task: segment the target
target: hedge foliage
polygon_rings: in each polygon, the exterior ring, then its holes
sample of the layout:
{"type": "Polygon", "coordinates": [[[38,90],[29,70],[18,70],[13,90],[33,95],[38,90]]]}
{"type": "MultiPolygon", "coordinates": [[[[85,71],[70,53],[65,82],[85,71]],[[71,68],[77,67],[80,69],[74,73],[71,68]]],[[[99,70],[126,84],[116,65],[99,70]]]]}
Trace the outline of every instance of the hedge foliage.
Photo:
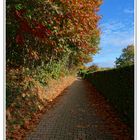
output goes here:
{"type": "Polygon", "coordinates": [[[130,66],[128,66],[123,68],[108,70],[104,71],[100,71],[93,73],[89,73],[85,75],[85,78],[92,82],[93,85],[95,85],[99,92],[103,94],[108,101],[113,105],[118,112],[123,121],[126,122],[133,130],[134,122],[134,65],[130,66]]]}
{"type": "Polygon", "coordinates": [[[13,102],[16,97],[27,90],[31,88],[31,80],[38,82],[45,87],[48,85],[49,81],[58,79],[72,73],[76,73],[79,68],[85,63],[92,61],[91,55],[93,55],[97,53],[99,49],[100,35],[100,29],[98,23],[101,18],[97,13],[103,0],[87,0],[89,1],[81,0],[22,0],[10,0],[6,2],[6,102],[8,107],[13,102]]]}

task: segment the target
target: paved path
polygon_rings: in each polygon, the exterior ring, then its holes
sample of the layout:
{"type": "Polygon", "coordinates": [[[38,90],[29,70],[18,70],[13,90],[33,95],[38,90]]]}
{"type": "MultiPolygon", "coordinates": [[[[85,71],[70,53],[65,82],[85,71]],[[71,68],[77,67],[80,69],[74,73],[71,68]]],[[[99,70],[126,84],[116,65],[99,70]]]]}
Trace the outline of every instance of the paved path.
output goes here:
{"type": "Polygon", "coordinates": [[[38,126],[35,131],[35,132],[30,133],[32,134],[26,139],[29,140],[114,140],[111,135],[107,132],[100,131],[98,126],[102,125],[103,127],[104,123],[99,117],[96,116],[96,115],[93,108],[90,107],[86,94],[86,88],[83,81],[79,79],[80,80],[77,79],[68,89],[66,92],[55,105],[55,106],[44,115],[43,118],[38,126]]]}

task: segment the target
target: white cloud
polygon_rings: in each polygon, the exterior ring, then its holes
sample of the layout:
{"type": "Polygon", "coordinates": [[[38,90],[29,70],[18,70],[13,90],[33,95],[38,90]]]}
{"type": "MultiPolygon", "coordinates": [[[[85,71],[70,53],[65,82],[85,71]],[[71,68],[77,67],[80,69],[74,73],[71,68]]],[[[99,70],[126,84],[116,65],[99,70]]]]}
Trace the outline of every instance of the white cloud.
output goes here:
{"type": "Polygon", "coordinates": [[[93,61],[87,65],[91,65],[94,62],[100,66],[105,67],[113,67],[115,65],[114,62],[116,59],[116,57],[119,57],[122,52],[122,49],[126,47],[130,44],[133,44],[134,40],[134,24],[130,21],[126,20],[120,21],[115,20],[117,21],[112,21],[104,23],[100,25],[101,31],[102,29],[101,40],[100,45],[101,49],[100,53],[95,56],[93,56],[93,61]]]}
{"type": "Polygon", "coordinates": [[[124,9],[124,11],[123,12],[127,14],[133,14],[134,12],[134,10],[130,9],[124,9]]]}
{"type": "Polygon", "coordinates": [[[128,23],[125,23],[114,21],[113,22],[107,23],[102,24],[101,27],[102,31],[101,40],[101,46],[109,46],[107,47],[111,46],[122,47],[120,48],[125,47],[129,44],[132,44],[134,41],[134,36],[133,25],[129,25],[128,23]]]}
{"type": "Polygon", "coordinates": [[[108,61],[95,62],[91,62],[85,65],[88,66],[94,65],[94,64],[99,66],[100,67],[114,67],[115,65],[114,61],[110,61],[106,60],[108,61]]]}
{"type": "Polygon", "coordinates": [[[103,67],[112,67],[112,69],[115,65],[116,64],[112,61],[104,61],[102,62],[96,63],[98,66],[103,67]]]}

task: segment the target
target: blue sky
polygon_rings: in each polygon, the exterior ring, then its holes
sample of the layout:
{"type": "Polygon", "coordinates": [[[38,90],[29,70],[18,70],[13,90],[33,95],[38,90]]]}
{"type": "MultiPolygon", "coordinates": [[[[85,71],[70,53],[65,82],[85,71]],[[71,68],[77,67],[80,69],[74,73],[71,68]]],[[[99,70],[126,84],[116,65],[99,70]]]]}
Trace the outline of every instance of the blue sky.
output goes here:
{"type": "Polygon", "coordinates": [[[117,56],[118,58],[121,54],[123,48],[127,47],[127,45],[132,44],[134,41],[134,0],[104,0],[102,5],[100,8],[99,16],[100,15],[102,15],[102,19],[100,20],[99,25],[101,29],[102,34],[101,35],[100,49],[101,47],[100,53],[93,56],[93,62],[92,62],[87,65],[90,65],[94,63],[97,64],[102,67],[112,67],[115,65],[114,62],[116,59],[117,56]]]}

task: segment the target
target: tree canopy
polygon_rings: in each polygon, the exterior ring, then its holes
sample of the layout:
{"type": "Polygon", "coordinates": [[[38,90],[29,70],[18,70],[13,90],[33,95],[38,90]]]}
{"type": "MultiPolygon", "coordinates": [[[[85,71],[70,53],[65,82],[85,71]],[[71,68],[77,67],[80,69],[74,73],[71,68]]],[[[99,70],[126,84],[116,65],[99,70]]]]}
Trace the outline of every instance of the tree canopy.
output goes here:
{"type": "Polygon", "coordinates": [[[34,68],[40,66],[40,65],[49,63],[51,61],[56,61],[63,60],[63,58],[67,57],[68,67],[76,66],[83,63],[88,60],[90,54],[94,54],[98,51],[99,47],[98,48],[100,37],[100,30],[98,26],[98,22],[101,17],[97,13],[101,4],[102,4],[102,0],[67,0],[22,0],[24,1],[16,0],[8,0],[6,6],[7,18],[6,24],[7,32],[6,37],[7,45],[6,43],[7,51],[6,57],[7,59],[7,67],[25,67],[34,68]]]}
{"type": "Polygon", "coordinates": [[[116,62],[116,67],[122,67],[132,65],[134,64],[134,45],[128,45],[126,49],[125,47],[122,51],[122,53],[119,58],[116,58],[115,64],[116,62]]]}
{"type": "Polygon", "coordinates": [[[7,93],[6,97],[10,104],[17,95],[32,85],[30,81],[38,81],[41,85],[46,86],[51,79],[57,79],[73,72],[76,73],[80,67],[89,62],[93,60],[91,56],[97,53],[99,49],[100,35],[100,29],[98,23],[101,18],[97,13],[103,0],[37,0],[7,0],[6,3],[6,66],[7,72],[6,77],[7,83],[6,87],[7,93]]]}

